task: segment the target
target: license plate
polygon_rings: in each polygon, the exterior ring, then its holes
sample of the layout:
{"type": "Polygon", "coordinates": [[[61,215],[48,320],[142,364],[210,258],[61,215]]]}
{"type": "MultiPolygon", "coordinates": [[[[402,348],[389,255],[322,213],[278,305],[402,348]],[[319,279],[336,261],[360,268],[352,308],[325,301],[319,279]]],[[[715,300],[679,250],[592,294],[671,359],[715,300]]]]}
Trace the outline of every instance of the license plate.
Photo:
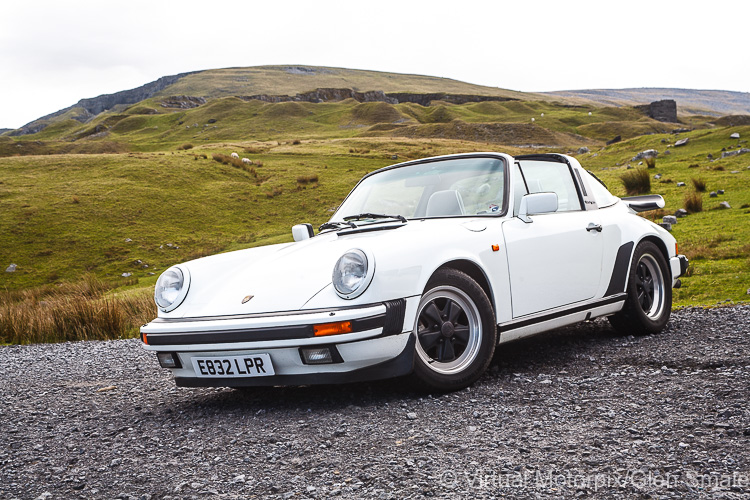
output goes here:
{"type": "Polygon", "coordinates": [[[237,356],[195,357],[191,359],[196,377],[215,378],[227,378],[271,376],[275,374],[271,360],[270,355],[265,353],[237,356]]]}

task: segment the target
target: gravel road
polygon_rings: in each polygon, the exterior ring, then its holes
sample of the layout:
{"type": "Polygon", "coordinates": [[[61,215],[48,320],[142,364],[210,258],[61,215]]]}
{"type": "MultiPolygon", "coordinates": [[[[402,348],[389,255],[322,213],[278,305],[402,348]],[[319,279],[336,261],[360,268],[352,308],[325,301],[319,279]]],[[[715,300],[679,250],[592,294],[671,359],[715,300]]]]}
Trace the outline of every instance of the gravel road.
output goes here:
{"type": "Polygon", "coordinates": [[[400,380],[342,386],[254,389],[246,392],[227,389],[176,389],[167,371],[134,340],[0,347],[0,497],[5,498],[307,498],[476,498],[505,496],[519,498],[750,498],[750,305],[708,310],[688,309],[676,312],[664,334],[641,337],[617,337],[604,320],[563,329],[500,347],[488,374],[468,390],[446,395],[416,394],[400,380]]]}

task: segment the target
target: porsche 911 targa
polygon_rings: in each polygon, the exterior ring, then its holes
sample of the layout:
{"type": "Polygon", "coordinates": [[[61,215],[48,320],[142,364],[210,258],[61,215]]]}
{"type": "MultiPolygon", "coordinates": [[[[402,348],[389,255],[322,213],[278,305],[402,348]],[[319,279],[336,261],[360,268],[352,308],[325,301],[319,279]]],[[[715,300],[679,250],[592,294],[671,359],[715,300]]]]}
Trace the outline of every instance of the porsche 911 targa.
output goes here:
{"type": "Polygon", "coordinates": [[[140,330],[145,349],[155,352],[162,367],[172,370],[177,386],[234,386],[327,384],[407,376],[428,390],[451,391],[473,384],[487,368],[498,344],[605,315],[615,329],[626,334],[655,333],[664,328],[670,316],[673,287],[678,287],[688,264],[669,232],[635,213],[665,206],[659,195],[624,198],[613,197],[603,183],[571,157],[557,154],[513,156],[500,153],[473,153],[421,159],[382,168],[363,177],[316,235],[310,223],[292,227],[294,242],[230,252],[175,265],[161,274],[154,291],[159,316],[140,330]]]}

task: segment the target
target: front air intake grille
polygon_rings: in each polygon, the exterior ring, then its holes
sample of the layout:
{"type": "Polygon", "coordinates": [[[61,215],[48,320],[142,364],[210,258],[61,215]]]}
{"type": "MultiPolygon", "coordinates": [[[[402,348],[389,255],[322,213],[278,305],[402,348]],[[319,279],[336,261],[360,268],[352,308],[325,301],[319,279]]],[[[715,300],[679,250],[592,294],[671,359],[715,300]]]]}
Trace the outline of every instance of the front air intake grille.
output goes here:
{"type": "Polygon", "coordinates": [[[385,324],[383,328],[383,335],[396,335],[402,333],[403,328],[406,304],[405,299],[396,299],[398,300],[385,301],[384,304],[386,307],[386,313],[385,324]]]}

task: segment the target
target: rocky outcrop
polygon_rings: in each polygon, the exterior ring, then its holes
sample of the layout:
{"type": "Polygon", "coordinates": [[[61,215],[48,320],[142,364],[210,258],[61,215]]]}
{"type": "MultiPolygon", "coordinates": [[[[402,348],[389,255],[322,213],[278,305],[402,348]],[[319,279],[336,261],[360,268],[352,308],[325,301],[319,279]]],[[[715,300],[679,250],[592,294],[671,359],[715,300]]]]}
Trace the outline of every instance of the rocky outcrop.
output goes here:
{"type": "Polygon", "coordinates": [[[190,109],[195,108],[206,103],[206,98],[201,97],[182,95],[178,96],[170,96],[166,98],[160,103],[162,107],[168,108],[185,109],[190,109]]]}
{"type": "Polygon", "coordinates": [[[316,103],[332,101],[339,101],[351,98],[361,102],[386,102],[395,105],[398,101],[389,97],[383,91],[377,91],[359,92],[352,89],[340,88],[319,88],[312,91],[297,94],[293,96],[283,95],[272,95],[264,94],[238,97],[244,100],[260,100],[266,102],[273,103],[297,101],[298,102],[311,102],[316,103]]]}
{"type": "Polygon", "coordinates": [[[409,102],[418,104],[424,106],[429,106],[432,102],[437,100],[447,102],[453,104],[461,104],[492,101],[511,101],[516,99],[504,97],[460,94],[432,93],[425,94],[417,93],[388,93],[387,96],[394,99],[399,103],[409,102]]]}
{"type": "Polygon", "coordinates": [[[50,120],[77,108],[78,113],[73,115],[72,118],[84,123],[97,115],[118,105],[127,105],[134,104],[149,98],[180,79],[195,72],[189,72],[170,76],[166,76],[137,88],[110,94],[101,95],[97,97],[82,99],[76,104],[36,120],[8,134],[14,136],[25,135],[35,133],[45,128],[50,120]]]}
{"type": "Polygon", "coordinates": [[[677,114],[677,108],[676,101],[671,99],[656,101],[646,105],[634,106],[643,112],[648,116],[658,121],[673,123],[678,123],[677,114]]]}
{"type": "Polygon", "coordinates": [[[351,98],[361,102],[385,102],[391,104],[395,104],[407,102],[428,106],[434,101],[439,100],[454,104],[462,104],[475,102],[498,101],[508,101],[516,99],[503,97],[459,94],[433,93],[424,94],[420,93],[386,93],[379,91],[358,92],[352,89],[338,88],[319,88],[312,91],[298,94],[294,96],[282,95],[270,95],[266,94],[246,96],[237,96],[244,100],[259,100],[270,103],[289,102],[293,101],[318,103],[332,101],[338,101],[351,98]]]}

